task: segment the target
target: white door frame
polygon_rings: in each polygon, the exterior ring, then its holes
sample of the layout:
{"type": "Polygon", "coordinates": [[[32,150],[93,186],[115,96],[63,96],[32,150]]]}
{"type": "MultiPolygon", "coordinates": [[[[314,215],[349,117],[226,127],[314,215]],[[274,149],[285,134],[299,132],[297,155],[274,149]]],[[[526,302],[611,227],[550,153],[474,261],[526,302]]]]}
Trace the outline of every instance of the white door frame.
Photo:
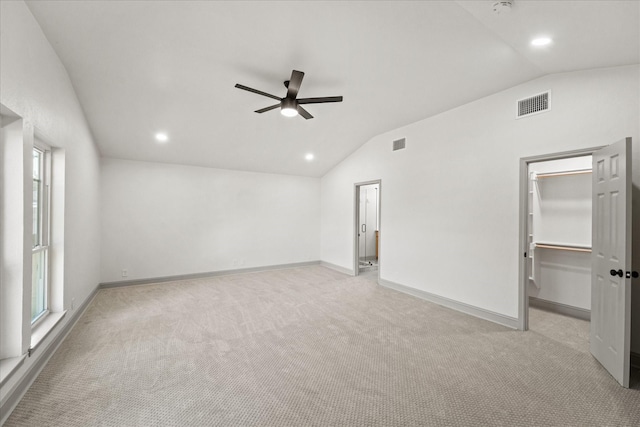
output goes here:
{"type": "Polygon", "coordinates": [[[353,267],[354,276],[359,276],[359,238],[358,234],[359,230],[360,198],[360,187],[374,184],[378,184],[378,222],[379,226],[378,233],[378,284],[380,280],[382,244],[382,215],[381,213],[382,199],[381,195],[382,191],[382,180],[380,179],[375,180],[360,182],[354,184],[354,213],[353,232],[354,243],[353,247],[354,261],[353,267]]]}
{"type": "Polygon", "coordinates": [[[595,147],[562,152],[520,158],[520,170],[519,231],[519,289],[518,293],[519,297],[518,312],[518,329],[524,331],[529,330],[529,305],[528,284],[527,259],[527,254],[529,250],[528,243],[528,218],[529,208],[528,204],[529,178],[528,168],[530,163],[540,162],[592,155],[596,151],[607,145],[595,147]]]}

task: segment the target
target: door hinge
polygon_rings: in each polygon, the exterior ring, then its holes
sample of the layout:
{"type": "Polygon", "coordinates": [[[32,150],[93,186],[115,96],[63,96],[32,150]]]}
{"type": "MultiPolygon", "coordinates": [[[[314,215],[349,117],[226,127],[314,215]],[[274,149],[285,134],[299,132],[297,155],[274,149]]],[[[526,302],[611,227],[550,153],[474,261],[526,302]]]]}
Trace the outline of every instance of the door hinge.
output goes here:
{"type": "Polygon", "coordinates": [[[524,253],[524,258],[528,257],[527,256],[527,254],[525,251],[524,253]]]}

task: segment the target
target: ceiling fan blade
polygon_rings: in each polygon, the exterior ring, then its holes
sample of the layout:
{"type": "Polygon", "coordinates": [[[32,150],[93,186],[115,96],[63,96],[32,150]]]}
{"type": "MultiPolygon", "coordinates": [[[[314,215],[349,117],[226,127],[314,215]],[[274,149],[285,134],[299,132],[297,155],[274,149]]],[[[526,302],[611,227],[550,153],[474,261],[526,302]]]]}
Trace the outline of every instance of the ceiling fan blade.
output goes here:
{"type": "Polygon", "coordinates": [[[241,89],[251,92],[268,97],[274,99],[279,100],[280,102],[281,98],[274,95],[269,94],[265,92],[260,91],[240,84],[236,84],[235,87],[241,89]]]}
{"type": "Polygon", "coordinates": [[[298,104],[297,109],[298,113],[303,117],[308,120],[308,119],[312,119],[313,117],[309,112],[299,105],[298,104]]]}
{"type": "Polygon", "coordinates": [[[281,104],[276,104],[274,105],[260,109],[255,111],[257,113],[263,113],[272,110],[281,106],[281,104]]]}
{"type": "Polygon", "coordinates": [[[287,98],[295,99],[299,90],[304,76],[304,72],[293,70],[291,77],[289,81],[287,94],[287,98]]]}
{"type": "Polygon", "coordinates": [[[307,98],[299,99],[297,100],[298,104],[306,104],[323,103],[338,102],[342,102],[344,97],[340,96],[334,96],[332,97],[325,97],[307,98]]]}

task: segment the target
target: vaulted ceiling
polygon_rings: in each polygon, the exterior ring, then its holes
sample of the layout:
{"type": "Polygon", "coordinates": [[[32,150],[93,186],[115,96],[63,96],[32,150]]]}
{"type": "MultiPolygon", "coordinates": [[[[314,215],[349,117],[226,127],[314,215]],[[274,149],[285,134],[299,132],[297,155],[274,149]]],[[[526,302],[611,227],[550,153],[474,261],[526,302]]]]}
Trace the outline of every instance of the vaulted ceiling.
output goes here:
{"type": "Polygon", "coordinates": [[[102,155],[116,158],[320,177],[373,136],[428,117],[501,90],[550,73],[640,63],[640,1],[514,1],[511,10],[495,14],[492,1],[322,1],[210,1],[37,1],[26,2],[68,71],[102,155]],[[273,104],[274,100],[234,88],[236,82],[283,97],[287,91],[283,85],[294,69],[306,72],[299,97],[343,95],[345,102],[305,106],[315,119],[285,118],[276,109],[259,115],[253,111],[273,104]],[[532,37],[551,36],[553,44],[538,49],[530,44],[532,37]],[[169,135],[167,143],[158,143],[153,135],[161,130],[169,135]],[[316,155],[313,161],[304,160],[307,152],[316,155]]]}

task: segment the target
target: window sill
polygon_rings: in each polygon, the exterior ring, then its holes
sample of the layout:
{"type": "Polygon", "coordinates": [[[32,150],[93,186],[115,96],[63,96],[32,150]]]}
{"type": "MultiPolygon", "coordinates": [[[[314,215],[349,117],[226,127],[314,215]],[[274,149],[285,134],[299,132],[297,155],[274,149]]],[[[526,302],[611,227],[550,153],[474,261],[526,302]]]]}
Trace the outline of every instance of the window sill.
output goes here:
{"type": "Polygon", "coordinates": [[[48,335],[62,319],[66,314],[66,310],[61,312],[50,313],[43,319],[37,323],[37,325],[32,328],[30,350],[29,355],[35,351],[39,345],[48,335]]]}
{"type": "Polygon", "coordinates": [[[27,355],[23,355],[21,356],[3,359],[0,360],[0,387],[4,386],[6,381],[23,363],[27,355]]]}
{"type": "Polygon", "coordinates": [[[28,354],[10,358],[0,359],[0,387],[4,386],[7,381],[18,369],[24,362],[27,356],[32,354],[35,349],[42,343],[49,334],[64,317],[66,315],[66,311],[61,312],[51,313],[48,314],[32,328],[30,349],[28,354]]]}

